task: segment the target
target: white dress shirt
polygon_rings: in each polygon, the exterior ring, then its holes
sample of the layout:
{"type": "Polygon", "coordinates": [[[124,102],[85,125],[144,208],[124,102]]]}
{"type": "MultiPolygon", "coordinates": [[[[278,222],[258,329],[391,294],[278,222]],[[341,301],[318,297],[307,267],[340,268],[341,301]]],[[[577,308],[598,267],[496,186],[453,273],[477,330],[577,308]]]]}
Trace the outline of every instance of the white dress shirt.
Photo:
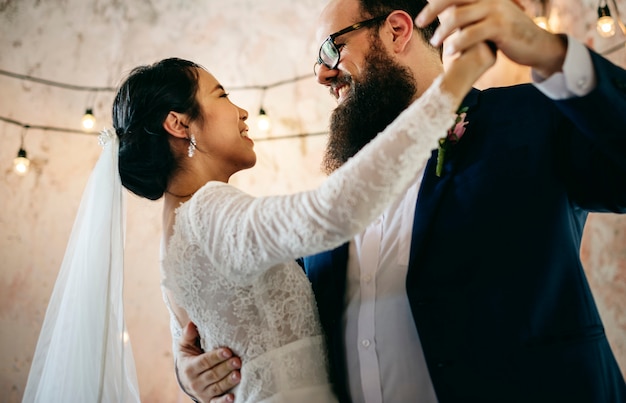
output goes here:
{"type": "MultiPolygon", "coordinates": [[[[347,277],[347,286],[343,320],[349,388],[354,403],[395,403],[412,402],[423,403],[438,402],[427,368],[418,333],[415,327],[405,287],[415,206],[423,172],[401,199],[397,201],[380,217],[350,243],[347,277]]],[[[547,96],[555,100],[585,95],[595,88],[596,80],[590,56],[586,48],[569,36],[567,53],[562,73],[558,73],[540,82],[541,78],[533,74],[534,85],[547,96]]]]}

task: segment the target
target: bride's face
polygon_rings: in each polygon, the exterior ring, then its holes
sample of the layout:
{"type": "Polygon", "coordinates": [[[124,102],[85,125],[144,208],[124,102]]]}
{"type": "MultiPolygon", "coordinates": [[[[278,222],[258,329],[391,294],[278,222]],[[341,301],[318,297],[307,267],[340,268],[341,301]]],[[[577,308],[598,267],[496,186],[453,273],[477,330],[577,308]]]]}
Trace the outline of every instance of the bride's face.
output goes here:
{"type": "Polygon", "coordinates": [[[254,151],[254,143],[248,136],[248,127],[245,122],[249,113],[231,102],[226,91],[213,75],[203,69],[199,69],[197,98],[203,118],[191,123],[190,129],[196,138],[199,155],[204,155],[210,158],[212,164],[218,164],[218,168],[226,172],[234,172],[254,166],[256,162],[256,155],[254,151]]]}

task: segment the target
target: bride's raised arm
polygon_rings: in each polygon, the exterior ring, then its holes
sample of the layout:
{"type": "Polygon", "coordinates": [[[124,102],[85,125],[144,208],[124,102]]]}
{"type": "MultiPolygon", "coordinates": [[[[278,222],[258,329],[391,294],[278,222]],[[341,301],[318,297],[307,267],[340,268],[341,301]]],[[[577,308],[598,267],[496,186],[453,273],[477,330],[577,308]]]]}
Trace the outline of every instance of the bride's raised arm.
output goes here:
{"type": "Polygon", "coordinates": [[[328,177],[321,186],[314,190],[290,195],[255,198],[231,186],[218,182],[209,182],[179,211],[176,225],[190,226],[213,266],[228,276],[246,282],[254,281],[254,276],[277,263],[329,249],[346,241],[372,221],[415,180],[439,140],[454,123],[458,107],[474,81],[493,63],[494,57],[486,45],[479,45],[457,58],[443,75],[438,77],[428,90],[414,102],[391,124],[352,158],[328,177]]]}

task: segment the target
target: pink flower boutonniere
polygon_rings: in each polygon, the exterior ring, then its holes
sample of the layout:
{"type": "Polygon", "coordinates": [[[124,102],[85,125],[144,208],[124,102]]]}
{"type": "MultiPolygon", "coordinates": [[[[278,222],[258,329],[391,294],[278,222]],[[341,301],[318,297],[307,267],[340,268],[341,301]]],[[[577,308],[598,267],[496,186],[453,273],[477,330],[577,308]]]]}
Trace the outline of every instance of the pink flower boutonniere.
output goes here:
{"type": "Polygon", "coordinates": [[[439,142],[437,158],[436,175],[440,178],[442,171],[446,152],[449,147],[457,143],[465,133],[466,127],[465,127],[469,122],[465,120],[467,113],[468,107],[461,107],[457,112],[457,117],[453,126],[448,131],[446,137],[440,138],[439,142]]]}

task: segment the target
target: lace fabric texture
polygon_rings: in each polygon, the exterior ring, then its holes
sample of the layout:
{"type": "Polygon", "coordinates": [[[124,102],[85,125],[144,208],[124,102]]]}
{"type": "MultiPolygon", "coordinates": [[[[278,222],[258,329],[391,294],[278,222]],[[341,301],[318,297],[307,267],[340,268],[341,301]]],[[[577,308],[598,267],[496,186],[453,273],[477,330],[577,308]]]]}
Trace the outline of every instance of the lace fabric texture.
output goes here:
{"type": "MultiPolygon", "coordinates": [[[[290,195],[255,198],[225,183],[210,182],[178,208],[173,235],[166,247],[162,267],[162,285],[197,326],[202,340],[202,347],[207,351],[220,346],[229,346],[242,360],[242,381],[235,393],[238,402],[283,401],[292,393],[302,402],[332,401],[326,368],[326,355],[314,297],[309,281],[293,259],[333,248],[345,242],[385,211],[386,206],[399,197],[415,179],[437,142],[454,122],[452,99],[440,90],[441,77],[428,90],[379,135],[315,190],[290,195]]],[[[173,336],[180,335],[180,326],[171,310],[173,336]]]]}

